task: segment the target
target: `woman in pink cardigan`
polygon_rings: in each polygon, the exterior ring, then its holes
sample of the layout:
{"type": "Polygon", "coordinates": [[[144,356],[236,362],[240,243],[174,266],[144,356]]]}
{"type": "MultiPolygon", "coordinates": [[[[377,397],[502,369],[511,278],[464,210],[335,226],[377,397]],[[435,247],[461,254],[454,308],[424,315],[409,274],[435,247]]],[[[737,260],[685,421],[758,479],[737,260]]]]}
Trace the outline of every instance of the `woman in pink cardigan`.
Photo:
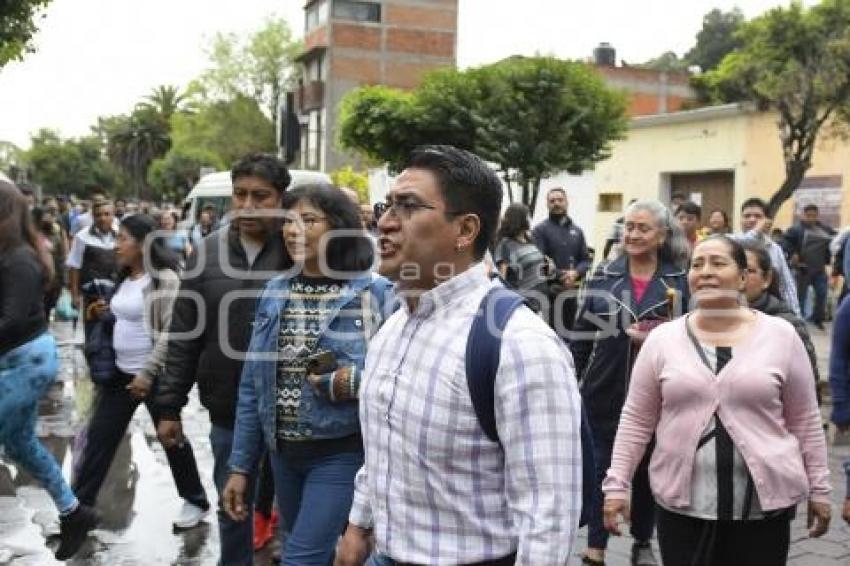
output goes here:
{"type": "Polygon", "coordinates": [[[650,465],[650,482],[657,505],[657,531],[663,563],[669,566],[751,564],[785,565],[790,542],[790,523],[799,502],[808,501],[810,537],[824,535],[831,520],[826,445],[812,382],[812,370],[803,345],[791,324],[742,306],[741,292],[746,281],[746,255],[740,244],[725,236],[712,236],[695,247],[687,279],[696,308],[690,314],[660,326],[648,336],[636,361],[616,437],[611,466],[604,481],[606,529],[619,536],[618,515],[628,518],[630,479],[654,433],[656,442],[650,465]]]}

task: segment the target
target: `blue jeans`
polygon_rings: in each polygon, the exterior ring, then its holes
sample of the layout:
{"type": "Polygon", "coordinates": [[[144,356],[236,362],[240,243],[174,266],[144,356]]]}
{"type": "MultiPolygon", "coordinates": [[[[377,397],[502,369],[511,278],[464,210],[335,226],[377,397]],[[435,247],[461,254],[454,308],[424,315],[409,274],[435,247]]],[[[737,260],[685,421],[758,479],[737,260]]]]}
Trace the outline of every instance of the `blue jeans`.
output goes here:
{"type": "Polygon", "coordinates": [[[279,451],[270,454],[279,508],[285,535],[282,566],[329,566],[333,561],[336,544],[346,525],[353,498],[355,475],[363,464],[364,457],[362,452],[341,452],[317,457],[287,458],[279,451]]]}
{"type": "Polygon", "coordinates": [[[798,276],[797,282],[798,288],[798,296],[801,312],[805,311],[807,292],[810,285],[813,289],[814,293],[814,305],[811,313],[804,313],[805,316],[814,323],[823,323],[825,316],[826,301],[828,292],[828,278],[825,271],[822,269],[813,273],[804,273],[798,276]]]}
{"type": "Polygon", "coordinates": [[[0,356],[0,435],[0,444],[8,457],[24,468],[45,487],[60,513],[68,513],[77,506],[78,501],[62,474],[61,468],[53,457],[38,440],[35,433],[37,417],[37,403],[55,380],[59,368],[55,339],[47,333],[0,356]]]}
{"type": "Polygon", "coordinates": [[[254,481],[254,475],[248,478],[248,485],[244,496],[249,518],[244,521],[233,521],[223,510],[221,504],[221,495],[230,473],[227,463],[230,456],[233,439],[233,430],[213,424],[210,433],[210,439],[214,462],[214,481],[219,497],[219,503],[217,513],[220,543],[220,556],[219,565],[224,566],[253,566],[253,500],[255,492],[254,481]]]}

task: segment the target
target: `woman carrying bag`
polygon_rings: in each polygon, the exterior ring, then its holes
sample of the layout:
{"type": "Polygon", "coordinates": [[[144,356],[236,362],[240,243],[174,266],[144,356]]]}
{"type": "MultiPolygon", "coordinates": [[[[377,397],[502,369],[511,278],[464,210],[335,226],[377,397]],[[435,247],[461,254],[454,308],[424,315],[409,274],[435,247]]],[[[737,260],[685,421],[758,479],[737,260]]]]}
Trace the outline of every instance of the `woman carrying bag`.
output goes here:
{"type": "MultiPolygon", "coordinates": [[[[79,499],[89,505],[94,504],[119,445],[139,404],[145,404],[155,425],[159,422],[159,412],[148,399],[165,362],[172,306],[179,287],[178,260],[160,238],[145,242],[147,236],[159,227],[150,216],[138,214],[125,217],[121,223],[115,247],[117,260],[121,268],[119,282],[108,304],[102,299],[92,305],[93,314],[100,319],[91,336],[108,342],[89,356],[93,379],[97,385],[98,394],[94,410],[83,439],[82,455],[75,467],[73,487],[79,499]]],[[[179,494],[185,502],[173,525],[179,529],[194,527],[208,512],[209,504],[199,476],[191,445],[185,440],[181,445],[164,449],[179,494]]]]}

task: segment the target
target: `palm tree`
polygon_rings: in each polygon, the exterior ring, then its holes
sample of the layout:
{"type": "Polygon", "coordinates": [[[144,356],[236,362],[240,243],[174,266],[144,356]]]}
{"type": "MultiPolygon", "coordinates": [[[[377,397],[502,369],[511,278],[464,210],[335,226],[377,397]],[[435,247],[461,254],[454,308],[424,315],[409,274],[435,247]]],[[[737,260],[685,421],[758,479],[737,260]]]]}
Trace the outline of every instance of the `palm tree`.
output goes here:
{"type": "Polygon", "coordinates": [[[179,92],[178,87],[171,85],[161,85],[152,89],[151,93],[144,97],[144,101],[138,104],[139,108],[154,112],[165,121],[169,125],[171,117],[176,113],[184,110],[182,104],[186,99],[186,95],[179,92]]]}
{"type": "Polygon", "coordinates": [[[140,106],[128,117],[114,124],[109,136],[108,153],[111,160],[126,173],[130,180],[134,195],[139,198],[140,194],[147,197],[146,177],[148,168],[154,160],[165,155],[171,146],[168,124],[157,111],[140,106]]]}

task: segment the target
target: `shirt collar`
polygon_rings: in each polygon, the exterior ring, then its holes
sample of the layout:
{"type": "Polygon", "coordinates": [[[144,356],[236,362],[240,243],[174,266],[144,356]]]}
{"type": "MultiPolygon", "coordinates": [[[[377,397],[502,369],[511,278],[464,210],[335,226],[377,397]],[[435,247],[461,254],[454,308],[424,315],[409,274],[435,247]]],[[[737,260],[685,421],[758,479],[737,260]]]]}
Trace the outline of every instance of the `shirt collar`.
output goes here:
{"type": "MultiPolygon", "coordinates": [[[[419,299],[416,310],[411,313],[408,302],[401,300],[402,307],[409,316],[427,317],[456,303],[462,302],[481,288],[489,285],[490,281],[487,275],[487,269],[482,261],[471,266],[466,270],[422,294],[419,299]]],[[[403,297],[404,291],[396,291],[403,297]]]]}

